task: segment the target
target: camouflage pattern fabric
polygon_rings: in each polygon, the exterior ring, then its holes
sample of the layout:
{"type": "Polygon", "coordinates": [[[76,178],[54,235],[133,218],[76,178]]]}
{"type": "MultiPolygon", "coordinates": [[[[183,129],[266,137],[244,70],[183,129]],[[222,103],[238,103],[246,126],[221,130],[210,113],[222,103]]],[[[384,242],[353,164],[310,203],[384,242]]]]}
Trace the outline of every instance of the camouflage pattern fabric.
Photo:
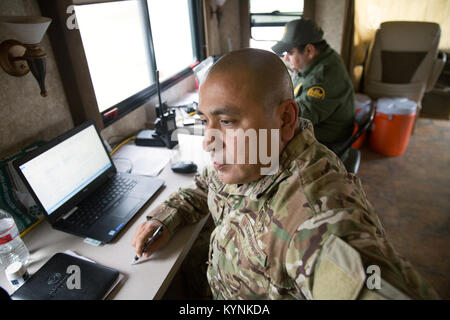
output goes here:
{"type": "Polygon", "coordinates": [[[152,215],[167,226],[172,234],[179,227],[198,220],[210,212],[216,226],[210,237],[209,258],[207,276],[214,299],[426,299],[439,298],[432,287],[405,261],[394,250],[389,242],[378,218],[368,201],[358,178],[352,174],[348,174],[338,157],[315,139],[311,122],[301,118],[300,130],[283,151],[280,157],[280,167],[276,174],[263,177],[257,181],[245,185],[222,184],[213,168],[208,168],[195,178],[195,184],[190,188],[181,189],[158,207],[152,215]],[[370,274],[366,272],[371,266],[379,267],[381,288],[369,289],[367,284],[370,274]]]}

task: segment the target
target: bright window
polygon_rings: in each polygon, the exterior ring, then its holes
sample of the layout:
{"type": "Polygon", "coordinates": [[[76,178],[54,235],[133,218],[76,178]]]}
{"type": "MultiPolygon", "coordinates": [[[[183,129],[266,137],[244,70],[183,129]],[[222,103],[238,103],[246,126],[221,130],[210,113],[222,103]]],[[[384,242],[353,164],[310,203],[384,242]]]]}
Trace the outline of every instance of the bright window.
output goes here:
{"type": "Polygon", "coordinates": [[[104,2],[75,6],[76,17],[86,56],[99,110],[103,115],[105,125],[109,124],[111,111],[118,111],[119,117],[127,113],[143,103],[156,91],[154,67],[154,60],[159,71],[159,78],[162,88],[169,85],[181,73],[186,74],[186,70],[197,60],[201,60],[202,56],[198,49],[198,27],[194,25],[196,21],[194,17],[198,14],[198,0],[130,0],[128,1],[104,2]]]}
{"type": "Polygon", "coordinates": [[[193,51],[191,30],[190,25],[188,1],[172,0],[147,0],[152,29],[152,33],[155,50],[156,61],[160,76],[160,80],[162,81],[172,76],[188,66],[195,62],[193,57],[195,56],[193,51]]]}
{"type": "Polygon", "coordinates": [[[75,6],[76,16],[97,100],[99,111],[102,112],[151,85],[151,74],[150,57],[145,34],[145,26],[138,1],[116,2],[75,6]]]}
{"type": "Polygon", "coordinates": [[[304,5],[304,0],[279,0],[275,1],[269,0],[250,0],[251,35],[250,43],[250,47],[263,49],[271,51],[271,47],[282,38],[285,24],[292,20],[301,18],[304,5]]]}

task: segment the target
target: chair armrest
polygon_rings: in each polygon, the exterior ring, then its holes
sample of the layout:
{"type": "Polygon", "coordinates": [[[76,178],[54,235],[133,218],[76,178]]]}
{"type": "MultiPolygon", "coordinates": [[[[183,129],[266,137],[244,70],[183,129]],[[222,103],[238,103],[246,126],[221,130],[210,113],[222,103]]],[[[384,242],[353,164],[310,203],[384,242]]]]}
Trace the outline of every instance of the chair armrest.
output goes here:
{"type": "Polygon", "coordinates": [[[439,51],[438,56],[433,65],[432,69],[430,73],[430,76],[427,83],[426,92],[428,92],[432,90],[436,83],[445,65],[447,60],[447,56],[445,52],[439,51]]]}

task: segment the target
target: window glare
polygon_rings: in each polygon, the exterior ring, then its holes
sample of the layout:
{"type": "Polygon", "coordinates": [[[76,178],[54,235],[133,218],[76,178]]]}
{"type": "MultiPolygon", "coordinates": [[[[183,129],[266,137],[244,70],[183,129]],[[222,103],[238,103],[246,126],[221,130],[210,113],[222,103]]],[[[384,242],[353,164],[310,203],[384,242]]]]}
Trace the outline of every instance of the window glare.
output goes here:
{"type": "Polygon", "coordinates": [[[281,22],[283,24],[293,19],[298,19],[298,17],[274,16],[269,16],[257,15],[259,13],[271,13],[278,10],[281,13],[296,13],[297,15],[303,11],[304,7],[304,0],[279,0],[275,1],[271,0],[250,0],[250,12],[255,15],[253,16],[252,21],[255,25],[251,27],[250,47],[268,50],[268,51],[272,51],[271,47],[275,45],[282,37],[284,32],[284,26],[279,26],[273,25],[281,22]],[[258,23],[263,24],[261,23],[267,24],[264,26],[257,26],[258,23]]]}
{"type": "Polygon", "coordinates": [[[167,79],[193,63],[193,53],[191,32],[189,14],[188,0],[147,0],[148,5],[157,66],[159,71],[160,81],[167,79]]]}
{"type": "Polygon", "coordinates": [[[250,47],[272,51],[271,47],[275,45],[277,41],[278,41],[282,38],[284,31],[284,27],[252,27],[251,32],[252,36],[250,40],[250,47]]]}
{"type": "Polygon", "coordinates": [[[252,38],[256,40],[268,40],[279,41],[282,37],[284,32],[284,28],[283,26],[277,27],[279,26],[275,27],[252,27],[251,34],[252,34],[252,38]]]}
{"type": "Polygon", "coordinates": [[[292,0],[279,0],[275,1],[271,0],[250,0],[250,13],[269,13],[277,10],[281,12],[302,12],[304,7],[304,0],[298,0],[296,1],[292,0]]]}
{"type": "Polygon", "coordinates": [[[102,112],[151,85],[150,64],[143,20],[140,5],[137,1],[116,2],[75,6],[77,20],[94,88],[99,110],[102,112]]]}

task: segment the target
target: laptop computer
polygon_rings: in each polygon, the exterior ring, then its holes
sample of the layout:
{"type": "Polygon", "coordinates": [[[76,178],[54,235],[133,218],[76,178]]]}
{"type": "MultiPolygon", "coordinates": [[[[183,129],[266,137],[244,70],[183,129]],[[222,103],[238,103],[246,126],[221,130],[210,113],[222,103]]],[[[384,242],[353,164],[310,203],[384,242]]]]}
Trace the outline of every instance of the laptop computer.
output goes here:
{"type": "Polygon", "coordinates": [[[165,183],[161,179],[118,172],[98,133],[93,121],[88,121],[56,138],[39,148],[14,161],[13,165],[29,191],[53,228],[79,236],[98,240],[105,243],[110,242],[144,205],[161,187],[165,183]]]}

